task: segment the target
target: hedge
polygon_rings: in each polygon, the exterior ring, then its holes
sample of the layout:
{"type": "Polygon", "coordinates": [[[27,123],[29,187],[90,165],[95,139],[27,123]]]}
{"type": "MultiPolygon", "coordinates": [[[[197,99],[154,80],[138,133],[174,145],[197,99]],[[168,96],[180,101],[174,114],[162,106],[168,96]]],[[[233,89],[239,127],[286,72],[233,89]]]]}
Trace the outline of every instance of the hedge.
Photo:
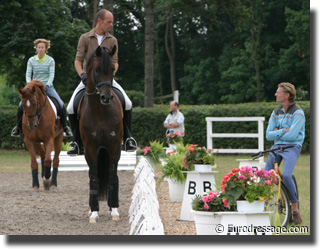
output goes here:
{"type": "MultiPolygon", "coordinates": [[[[232,117],[255,116],[265,117],[264,128],[265,133],[271,112],[277,107],[278,103],[247,103],[243,104],[223,105],[187,106],[180,105],[180,109],[185,117],[185,132],[184,143],[197,144],[201,146],[206,146],[206,117],[232,117]]],[[[165,133],[166,129],[163,127],[163,123],[169,111],[169,105],[157,105],[152,108],[144,108],[138,107],[133,109],[132,134],[141,148],[150,144],[149,141],[157,140],[161,142],[165,142],[165,133]]],[[[14,138],[10,136],[11,130],[15,123],[15,119],[16,109],[2,109],[0,106],[0,142],[1,148],[24,148],[23,138],[14,138]]],[[[257,122],[220,122],[212,125],[215,133],[257,133],[257,122]]],[[[215,138],[213,141],[214,148],[257,148],[258,140],[249,138],[215,138]]],[[[298,102],[298,105],[304,110],[306,118],[306,137],[301,151],[305,153],[310,152],[310,102],[298,102]]],[[[273,144],[265,139],[265,148],[268,148],[273,144]]]]}
{"type": "MultiPolygon", "coordinates": [[[[185,115],[185,132],[184,143],[197,144],[201,146],[206,146],[206,117],[233,117],[256,116],[265,117],[264,128],[264,134],[268,125],[268,121],[272,112],[278,105],[277,103],[244,103],[246,104],[224,105],[185,106],[180,106],[180,111],[185,115]]],[[[169,111],[168,105],[160,105],[153,108],[135,108],[133,111],[133,135],[141,147],[148,145],[150,140],[158,140],[165,143],[165,133],[166,129],[163,127],[163,123],[169,111]]],[[[220,122],[212,125],[215,133],[257,133],[257,122],[220,122]]],[[[214,148],[258,148],[258,140],[253,138],[214,138],[213,141],[214,148]]],[[[298,105],[304,110],[306,118],[306,137],[303,145],[302,152],[310,152],[310,102],[298,102],[298,105]]],[[[269,148],[273,143],[265,140],[265,149],[269,148]]]]}

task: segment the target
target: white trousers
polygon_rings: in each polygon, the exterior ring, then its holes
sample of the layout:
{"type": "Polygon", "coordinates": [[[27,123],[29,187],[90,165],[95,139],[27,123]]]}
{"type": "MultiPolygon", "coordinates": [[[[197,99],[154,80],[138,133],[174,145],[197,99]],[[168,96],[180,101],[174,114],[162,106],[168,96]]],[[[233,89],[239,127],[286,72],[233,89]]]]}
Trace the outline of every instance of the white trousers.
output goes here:
{"type": "MultiPolygon", "coordinates": [[[[67,110],[68,114],[74,114],[74,110],[73,105],[74,99],[77,93],[81,90],[85,88],[85,86],[81,81],[73,93],[71,98],[67,107],[67,110]]],[[[116,89],[120,90],[124,97],[125,101],[125,110],[131,110],[132,108],[132,103],[131,101],[121,86],[113,79],[113,87],[118,88],[116,89]]]]}

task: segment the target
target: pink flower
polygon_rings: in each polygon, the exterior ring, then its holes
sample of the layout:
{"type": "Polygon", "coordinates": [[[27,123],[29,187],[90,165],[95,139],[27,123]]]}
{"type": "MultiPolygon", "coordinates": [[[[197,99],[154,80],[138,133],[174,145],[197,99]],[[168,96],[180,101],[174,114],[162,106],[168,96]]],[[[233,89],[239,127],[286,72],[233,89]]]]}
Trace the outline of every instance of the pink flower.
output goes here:
{"type": "Polygon", "coordinates": [[[190,145],[187,149],[187,150],[194,151],[194,148],[198,145],[195,144],[190,145]]]}
{"type": "Polygon", "coordinates": [[[222,199],[224,206],[225,207],[229,206],[228,205],[228,201],[226,199],[222,199]]]}
{"type": "Polygon", "coordinates": [[[246,180],[248,178],[242,174],[241,174],[237,177],[240,179],[246,180]]]}
{"type": "Polygon", "coordinates": [[[182,135],[184,135],[184,132],[182,131],[179,133],[182,135]]]}
{"type": "Polygon", "coordinates": [[[207,210],[211,209],[210,208],[206,202],[204,205],[204,208],[207,210]]]}
{"type": "Polygon", "coordinates": [[[170,133],[166,134],[167,139],[169,136],[170,138],[170,133]]]}
{"type": "Polygon", "coordinates": [[[143,151],[144,153],[145,156],[150,150],[150,146],[146,146],[143,151]]]}
{"type": "Polygon", "coordinates": [[[187,168],[187,164],[186,166],[187,160],[185,156],[182,161],[182,164],[184,168],[187,168]]]}
{"type": "Polygon", "coordinates": [[[206,203],[207,201],[208,203],[208,196],[203,196],[202,201],[206,203]]]}

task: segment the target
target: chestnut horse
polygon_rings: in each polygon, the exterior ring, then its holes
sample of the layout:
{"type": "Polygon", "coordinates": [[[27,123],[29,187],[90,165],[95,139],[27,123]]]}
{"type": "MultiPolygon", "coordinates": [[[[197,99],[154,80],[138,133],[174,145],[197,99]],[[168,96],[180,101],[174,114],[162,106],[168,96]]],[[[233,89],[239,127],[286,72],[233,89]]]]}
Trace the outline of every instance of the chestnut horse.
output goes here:
{"type": "Polygon", "coordinates": [[[55,124],[56,119],[54,111],[49,102],[48,98],[45,94],[44,88],[44,84],[38,81],[33,80],[26,85],[23,89],[17,89],[21,96],[21,101],[24,111],[22,125],[23,132],[25,136],[24,141],[31,157],[32,183],[32,188],[33,192],[37,192],[39,190],[38,169],[38,164],[36,160],[36,155],[40,155],[42,162],[42,175],[44,188],[47,190],[52,189],[54,190],[57,186],[57,178],[59,162],[59,155],[61,151],[63,136],[63,131],[60,120],[55,124]],[[50,184],[51,170],[51,153],[54,148],[55,153],[53,161],[53,170],[50,184]]]}
{"type": "Polygon", "coordinates": [[[123,135],[123,115],[122,106],[118,97],[112,89],[113,73],[113,67],[110,58],[116,51],[116,45],[110,52],[108,48],[98,46],[87,59],[87,83],[83,99],[80,103],[80,119],[79,124],[80,134],[83,141],[85,158],[89,167],[90,193],[89,203],[91,211],[90,222],[95,224],[98,220],[99,200],[108,200],[108,205],[111,212],[112,220],[119,220],[119,215],[117,209],[119,206],[118,196],[119,190],[119,185],[117,173],[118,162],[121,154],[121,146],[123,135]]]}

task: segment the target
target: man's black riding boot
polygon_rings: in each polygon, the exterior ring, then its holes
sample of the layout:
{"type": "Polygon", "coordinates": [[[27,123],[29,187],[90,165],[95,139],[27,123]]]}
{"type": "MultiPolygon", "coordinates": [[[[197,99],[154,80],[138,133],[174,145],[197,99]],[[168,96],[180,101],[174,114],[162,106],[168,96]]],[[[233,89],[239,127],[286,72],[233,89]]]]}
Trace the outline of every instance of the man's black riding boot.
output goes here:
{"type": "Polygon", "coordinates": [[[128,111],[126,110],[124,110],[124,116],[123,120],[124,130],[124,139],[123,137],[124,143],[124,149],[127,151],[133,151],[137,150],[136,141],[131,137],[132,119],[132,109],[128,111]]]}
{"type": "Polygon", "coordinates": [[[11,136],[16,137],[20,137],[22,130],[22,121],[23,111],[22,106],[18,106],[16,118],[16,125],[13,129],[11,133],[11,136]]]}
{"type": "Polygon", "coordinates": [[[60,118],[63,129],[63,130],[65,133],[65,137],[69,137],[73,136],[73,134],[70,128],[66,125],[67,121],[66,112],[64,106],[61,111],[61,115],[60,118]]]}
{"type": "Polygon", "coordinates": [[[69,155],[83,155],[84,153],[84,151],[82,141],[80,136],[79,127],[79,122],[76,114],[69,114],[69,119],[73,134],[73,142],[71,142],[71,145],[73,145],[72,149],[68,150],[67,153],[69,155]]]}

